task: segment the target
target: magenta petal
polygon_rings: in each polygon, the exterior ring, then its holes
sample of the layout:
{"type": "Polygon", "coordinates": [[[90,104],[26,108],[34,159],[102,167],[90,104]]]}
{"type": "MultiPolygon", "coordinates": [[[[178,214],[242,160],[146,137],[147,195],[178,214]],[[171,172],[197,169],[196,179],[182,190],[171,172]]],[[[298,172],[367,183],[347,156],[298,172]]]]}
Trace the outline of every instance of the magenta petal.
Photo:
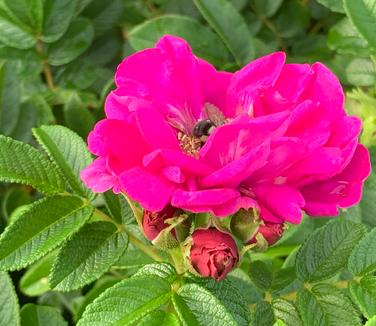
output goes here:
{"type": "Polygon", "coordinates": [[[336,204],[335,203],[315,202],[311,201],[307,201],[304,210],[308,215],[312,217],[329,216],[336,216],[339,214],[339,210],[336,204]]]}
{"type": "Polygon", "coordinates": [[[268,139],[281,136],[286,130],[288,126],[288,122],[289,112],[281,112],[270,116],[251,119],[247,118],[235,119],[232,123],[216,128],[207,140],[205,144],[200,151],[200,159],[214,167],[219,168],[231,162],[240,158],[251,150],[258,146],[268,139]]]}
{"type": "Polygon", "coordinates": [[[226,99],[227,89],[230,83],[232,73],[219,71],[216,71],[214,67],[203,60],[198,59],[200,75],[201,76],[202,84],[206,102],[213,104],[222,110],[224,110],[226,103],[226,99]]]}
{"type": "Polygon", "coordinates": [[[313,76],[310,65],[306,64],[285,64],[275,84],[275,89],[285,98],[291,101],[297,100],[307,86],[311,80],[313,76]]]}
{"type": "Polygon", "coordinates": [[[335,174],[340,170],[343,163],[343,159],[342,152],[339,148],[331,147],[322,147],[316,149],[303,159],[298,162],[291,167],[286,174],[288,178],[290,183],[298,183],[299,185],[303,185],[311,182],[317,180],[321,180],[329,178],[335,174]]]}
{"type": "Polygon", "coordinates": [[[351,161],[341,173],[327,180],[322,181],[309,184],[301,189],[302,194],[306,200],[306,207],[304,208],[309,215],[331,215],[335,211],[334,207],[341,207],[346,208],[358,203],[361,197],[362,187],[364,181],[370,173],[371,169],[369,154],[368,150],[363,145],[359,144],[351,161]]]}
{"type": "Polygon", "coordinates": [[[315,75],[312,80],[310,84],[307,88],[302,95],[302,99],[309,99],[312,101],[321,105],[329,112],[334,116],[340,117],[339,116],[343,115],[344,99],[344,94],[340,83],[336,76],[326,67],[320,63],[316,63],[312,65],[312,70],[315,75]]]}
{"type": "Polygon", "coordinates": [[[145,142],[137,127],[131,124],[121,120],[106,119],[97,123],[93,131],[89,134],[88,141],[90,151],[99,156],[104,156],[108,158],[107,164],[108,164],[112,171],[118,174],[128,169],[141,164],[143,156],[149,151],[149,147],[145,142]]]}
{"type": "Polygon", "coordinates": [[[255,171],[263,166],[267,162],[267,158],[269,154],[270,150],[270,142],[266,142],[255,149],[252,149],[246,154],[237,160],[235,160],[224,166],[224,167],[202,179],[200,183],[203,188],[212,187],[216,186],[227,187],[231,187],[236,188],[243,180],[247,178],[255,171]]]}
{"type": "Polygon", "coordinates": [[[150,146],[151,148],[160,149],[165,149],[180,150],[180,146],[178,142],[176,133],[173,130],[167,123],[159,112],[154,109],[150,107],[139,107],[136,113],[138,125],[141,132],[145,140],[150,146]]]}
{"type": "Polygon", "coordinates": [[[289,128],[286,133],[287,136],[298,137],[302,142],[306,143],[309,148],[312,149],[322,146],[326,143],[330,135],[331,127],[332,122],[325,117],[323,110],[316,104],[309,100],[303,102],[294,109],[291,114],[291,122],[289,128]]]}
{"type": "Polygon", "coordinates": [[[253,102],[253,95],[255,91],[273,86],[279,75],[284,65],[285,59],[285,54],[282,52],[276,52],[260,58],[253,61],[240,70],[233,74],[228,92],[228,97],[225,115],[233,117],[243,112],[248,112],[253,102]]]}
{"type": "Polygon", "coordinates": [[[225,188],[220,189],[214,189],[198,191],[190,191],[176,190],[172,198],[171,205],[196,213],[209,212],[216,216],[221,217],[233,214],[241,208],[248,209],[251,207],[257,207],[257,203],[253,200],[251,198],[241,197],[239,192],[233,189],[225,188]]]}
{"type": "Polygon", "coordinates": [[[185,181],[185,177],[180,168],[176,166],[170,166],[163,168],[163,175],[169,180],[174,183],[184,183],[185,181]]]}
{"type": "Polygon", "coordinates": [[[302,217],[301,208],[304,206],[305,202],[303,197],[299,191],[293,187],[286,185],[270,185],[262,185],[252,188],[253,191],[258,199],[271,213],[277,217],[282,219],[288,222],[295,223],[299,223],[302,217]]]}
{"type": "Polygon", "coordinates": [[[350,116],[344,116],[341,118],[336,120],[332,128],[331,134],[327,144],[327,146],[335,146],[344,147],[350,142],[357,138],[361,131],[361,121],[358,117],[350,116]]]}
{"type": "Polygon", "coordinates": [[[177,166],[181,168],[184,172],[198,176],[204,176],[213,172],[213,168],[212,168],[203,162],[185,154],[179,151],[165,150],[156,150],[152,152],[144,157],[143,162],[145,168],[154,170],[159,169],[165,166],[177,166]]]}
{"type": "Polygon", "coordinates": [[[118,189],[118,184],[117,177],[111,173],[107,166],[105,158],[98,158],[95,160],[80,173],[80,177],[86,186],[94,192],[101,193],[106,191],[114,187],[118,189]]]}
{"type": "Polygon", "coordinates": [[[193,206],[214,205],[218,205],[223,204],[230,200],[236,198],[240,196],[239,192],[233,189],[227,188],[223,188],[219,189],[213,189],[198,191],[186,191],[178,189],[175,192],[172,199],[172,205],[174,206],[183,208],[183,206],[188,207],[193,206]]]}
{"type": "Polygon", "coordinates": [[[170,200],[175,188],[170,182],[154,174],[149,172],[142,168],[137,167],[122,173],[119,177],[119,180],[123,190],[130,198],[140,203],[141,206],[146,209],[152,211],[160,211],[167,205],[170,200]]]}

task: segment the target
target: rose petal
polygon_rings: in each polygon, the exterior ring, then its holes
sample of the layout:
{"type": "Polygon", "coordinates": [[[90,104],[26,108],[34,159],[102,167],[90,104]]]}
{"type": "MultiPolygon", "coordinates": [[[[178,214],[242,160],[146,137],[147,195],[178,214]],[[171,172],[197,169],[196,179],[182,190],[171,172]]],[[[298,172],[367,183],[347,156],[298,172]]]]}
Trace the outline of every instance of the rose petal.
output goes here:
{"type": "Polygon", "coordinates": [[[155,174],[149,172],[142,168],[136,167],[134,168],[122,173],[119,177],[120,184],[128,196],[139,203],[144,208],[151,211],[160,211],[168,204],[174,191],[175,187],[168,181],[155,174]]]}

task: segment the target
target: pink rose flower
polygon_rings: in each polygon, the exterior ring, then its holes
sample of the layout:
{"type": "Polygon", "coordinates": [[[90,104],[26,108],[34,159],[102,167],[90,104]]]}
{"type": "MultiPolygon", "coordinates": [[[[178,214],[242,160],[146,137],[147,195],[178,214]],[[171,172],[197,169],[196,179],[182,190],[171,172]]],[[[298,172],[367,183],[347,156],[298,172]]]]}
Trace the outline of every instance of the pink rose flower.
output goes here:
{"type": "Polygon", "coordinates": [[[233,238],[228,234],[213,228],[209,229],[198,229],[193,232],[192,237],[192,245],[190,251],[190,262],[193,268],[203,277],[210,277],[218,281],[224,279],[227,274],[235,267],[239,259],[237,247],[233,238]]]}
{"type": "Polygon", "coordinates": [[[277,242],[282,236],[284,231],[284,227],[283,224],[279,223],[273,223],[265,222],[264,225],[259,226],[259,227],[255,236],[250,240],[246,243],[249,244],[256,243],[257,239],[256,238],[257,234],[261,234],[267,242],[269,246],[271,246],[277,242]]]}
{"type": "Polygon", "coordinates": [[[151,241],[155,239],[163,229],[167,228],[170,224],[165,223],[165,220],[173,217],[176,210],[173,206],[167,205],[162,211],[158,212],[153,212],[146,210],[143,211],[142,225],[145,236],[151,241]]]}
{"type": "Polygon", "coordinates": [[[209,212],[218,217],[227,216],[241,209],[257,208],[263,221],[275,223],[300,223],[303,209],[308,215],[337,216],[339,207],[349,207],[360,200],[363,183],[370,172],[369,152],[357,141],[362,125],[358,118],[347,115],[344,110],[344,96],[339,80],[322,64],[285,64],[285,53],[277,52],[255,60],[235,73],[217,71],[213,66],[192,54],[190,47],[183,39],[165,35],[154,48],[143,50],[128,57],[118,67],[115,78],[117,88],[108,95],[105,105],[106,118],[98,123],[88,137],[89,150],[99,157],[80,174],[87,187],[98,193],[112,188],[115,193],[124,192],[148,211],[160,211],[168,204],[192,212],[209,212]]]}

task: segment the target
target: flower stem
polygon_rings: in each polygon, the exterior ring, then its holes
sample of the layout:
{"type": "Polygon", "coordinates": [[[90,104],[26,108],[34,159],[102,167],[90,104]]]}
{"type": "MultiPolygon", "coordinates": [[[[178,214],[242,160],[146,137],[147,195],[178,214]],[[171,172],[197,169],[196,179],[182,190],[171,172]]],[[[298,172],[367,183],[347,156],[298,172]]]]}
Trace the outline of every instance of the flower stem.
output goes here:
{"type": "Polygon", "coordinates": [[[184,259],[181,248],[180,246],[177,247],[169,250],[170,255],[172,259],[174,267],[175,267],[177,274],[181,274],[185,273],[186,270],[184,262],[184,259]]]}
{"type": "Polygon", "coordinates": [[[128,231],[122,224],[118,224],[107,215],[97,208],[95,210],[95,214],[100,217],[103,221],[107,221],[112,223],[115,224],[120,231],[127,234],[130,243],[142,251],[150,257],[156,261],[160,261],[159,262],[163,261],[163,259],[156,250],[152,247],[145,244],[128,231]]]}
{"type": "MultiPolygon", "coordinates": [[[[45,59],[43,59],[43,72],[48,88],[52,90],[56,88],[55,84],[54,83],[52,74],[48,61],[45,59]]],[[[38,40],[36,45],[36,49],[39,54],[43,55],[44,51],[43,44],[40,40],[38,40]]]]}

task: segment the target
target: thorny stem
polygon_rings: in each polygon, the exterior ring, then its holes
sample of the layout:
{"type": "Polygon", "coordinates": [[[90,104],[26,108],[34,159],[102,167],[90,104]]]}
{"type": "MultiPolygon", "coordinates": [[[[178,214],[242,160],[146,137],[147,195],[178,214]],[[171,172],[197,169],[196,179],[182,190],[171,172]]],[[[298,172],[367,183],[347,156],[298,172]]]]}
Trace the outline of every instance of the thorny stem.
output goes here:
{"type": "MultiPolygon", "coordinates": [[[[43,71],[46,81],[48,88],[52,90],[56,88],[55,84],[54,83],[52,73],[49,65],[48,60],[44,59],[43,62],[43,71]]],[[[44,51],[43,44],[39,39],[36,45],[36,49],[38,53],[43,54],[44,51]]]]}
{"type": "Polygon", "coordinates": [[[96,208],[95,212],[102,220],[111,222],[111,223],[115,224],[120,231],[127,234],[130,243],[131,243],[136,247],[152,258],[156,261],[163,261],[163,259],[154,248],[147,245],[137,238],[127,230],[124,226],[125,225],[119,224],[117,223],[106,214],[104,213],[100,210],[96,208]]]}

